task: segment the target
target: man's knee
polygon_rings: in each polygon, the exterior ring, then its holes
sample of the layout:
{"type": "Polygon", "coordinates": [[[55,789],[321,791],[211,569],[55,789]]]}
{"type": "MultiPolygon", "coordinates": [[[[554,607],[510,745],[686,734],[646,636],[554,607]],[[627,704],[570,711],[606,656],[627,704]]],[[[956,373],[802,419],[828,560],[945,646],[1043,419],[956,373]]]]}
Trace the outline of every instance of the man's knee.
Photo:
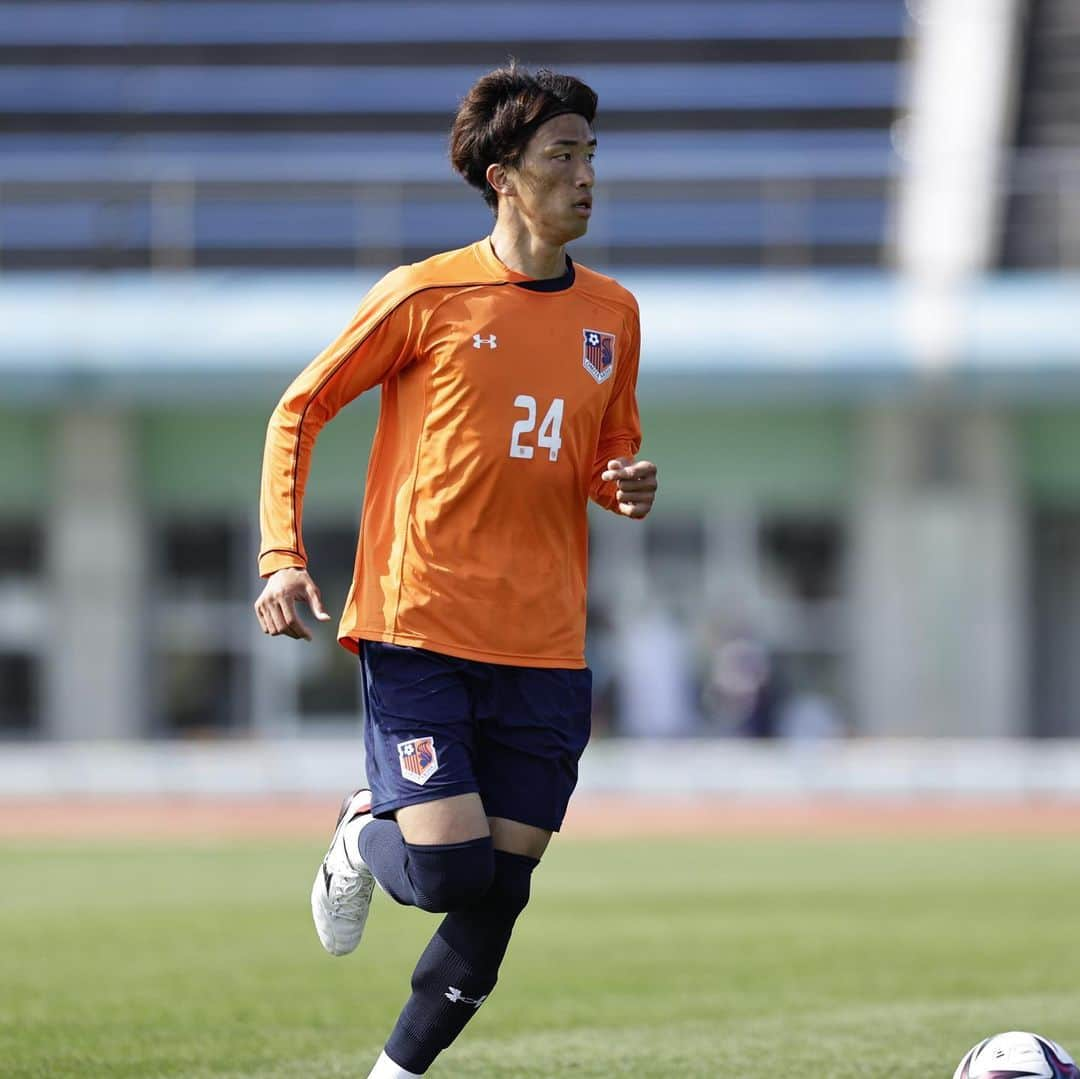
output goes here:
{"type": "Polygon", "coordinates": [[[409,856],[408,873],[416,898],[416,906],[428,912],[443,913],[475,905],[488,893],[495,878],[495,854],[490,836],[452,844],[426,845],[406,844],[409,856]]]}
{"type": "Polygon", "coordinates": [[[525,909],[530,899],[532,873],[538,861],[530,857],[499,850],[494,852],[494,873],[491,885],[481,904],[513,920],[525,909]]]}

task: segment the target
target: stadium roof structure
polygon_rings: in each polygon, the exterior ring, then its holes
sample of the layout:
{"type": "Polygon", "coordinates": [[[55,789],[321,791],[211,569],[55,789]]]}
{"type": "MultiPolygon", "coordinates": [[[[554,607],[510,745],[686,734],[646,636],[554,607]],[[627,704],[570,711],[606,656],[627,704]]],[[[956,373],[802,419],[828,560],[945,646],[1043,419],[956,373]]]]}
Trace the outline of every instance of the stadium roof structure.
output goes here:
{"type": "MultiPolygon", "coordinates": [[[[954,298],[952,343],[946,360],[927,364],[920,340],[911,286],[895,274],[698,272],[622,273],[619,279],[637,295],[642,313],[643,341],[641,375],[643,389],[667,397],[776,400],[860,398],[924,393],[931,388],[1010,399],[1080,396],[1080,275],[1014,274],[979,279],[954,298]]],[[[6,275],[0,295],[0,396],[6,403],[26,406],[69,401],[138,404],[187,399],[234,401],[275,393],[343,328],[377,274],[359,271],[354,273],[263,274],[209,273],[6,275]]]]}

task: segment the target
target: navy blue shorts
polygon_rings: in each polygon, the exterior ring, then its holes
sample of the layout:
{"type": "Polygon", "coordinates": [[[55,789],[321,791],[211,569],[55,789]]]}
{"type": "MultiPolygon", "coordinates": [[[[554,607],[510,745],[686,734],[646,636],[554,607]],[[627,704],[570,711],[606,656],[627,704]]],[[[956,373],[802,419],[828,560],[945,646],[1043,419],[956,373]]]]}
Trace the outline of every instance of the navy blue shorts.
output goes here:
{"type": "Polygon", "coordinates": [[[373,793],[373,813],[386,818],[402,807],[467,793],[479,793],[487,815],[504,818],[558,832],[577,779],[579,759],[589,739],[592,677],[588,669],[554,669],[511,666],[461,659],[421,649],[361,640],[365,712],[364,733],[368,781],[373,793]]]}

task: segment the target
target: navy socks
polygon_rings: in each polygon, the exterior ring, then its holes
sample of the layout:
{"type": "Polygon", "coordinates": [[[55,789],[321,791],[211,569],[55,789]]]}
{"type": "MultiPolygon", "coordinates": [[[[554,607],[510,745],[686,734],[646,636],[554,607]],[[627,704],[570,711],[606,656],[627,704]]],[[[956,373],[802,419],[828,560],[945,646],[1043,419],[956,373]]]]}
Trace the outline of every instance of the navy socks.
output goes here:
{"type": "Polygon", "coordinates": [[[386,1045],[386,1054],[403,1068],[423,1074],[441,1051],[450,1045],[492,991],[517,918],[528,902],[531,875],[538,862],[532,858],[495,850],[493,880],[482,898],[447,914],[419,960],[412,978],[412,992],[386,1045]]]}
{"type": "Polygon", "coordinates": [[[517,918],[528,903],[532,873],[538,863],[534,858],[494,850],[490,837],[451,844],[411,845],[405,842],[395,821],[374,820],[364,826],[359,836],[359,853],[385,891],[398,902],[433,912],[448,912],[418,962],[412,978],[412,992],[386,1045],[386,1053],[398,1066],[418,1074],[424,1073],[441,1051],[450,1045],[492,991],[517,918]]]}

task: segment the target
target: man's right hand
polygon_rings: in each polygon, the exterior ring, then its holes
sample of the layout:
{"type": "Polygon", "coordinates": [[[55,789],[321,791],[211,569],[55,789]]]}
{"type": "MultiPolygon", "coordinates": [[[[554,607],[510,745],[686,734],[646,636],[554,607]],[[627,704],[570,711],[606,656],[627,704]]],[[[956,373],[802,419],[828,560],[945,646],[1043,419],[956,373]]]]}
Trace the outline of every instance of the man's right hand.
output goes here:
{"type": "Polygon", "coordinates": [[[324,607],[319,590],[306,570],[301,568],[289,567],[274,572],[268,579],[265,586],[254,606],[263,633],[273,636],[284,635],[297,639],[312,640],[311,632],[300,618],[296,606],[298,600],[307,601],[318,621],[328,621],[331,617],[324,607]]]}

